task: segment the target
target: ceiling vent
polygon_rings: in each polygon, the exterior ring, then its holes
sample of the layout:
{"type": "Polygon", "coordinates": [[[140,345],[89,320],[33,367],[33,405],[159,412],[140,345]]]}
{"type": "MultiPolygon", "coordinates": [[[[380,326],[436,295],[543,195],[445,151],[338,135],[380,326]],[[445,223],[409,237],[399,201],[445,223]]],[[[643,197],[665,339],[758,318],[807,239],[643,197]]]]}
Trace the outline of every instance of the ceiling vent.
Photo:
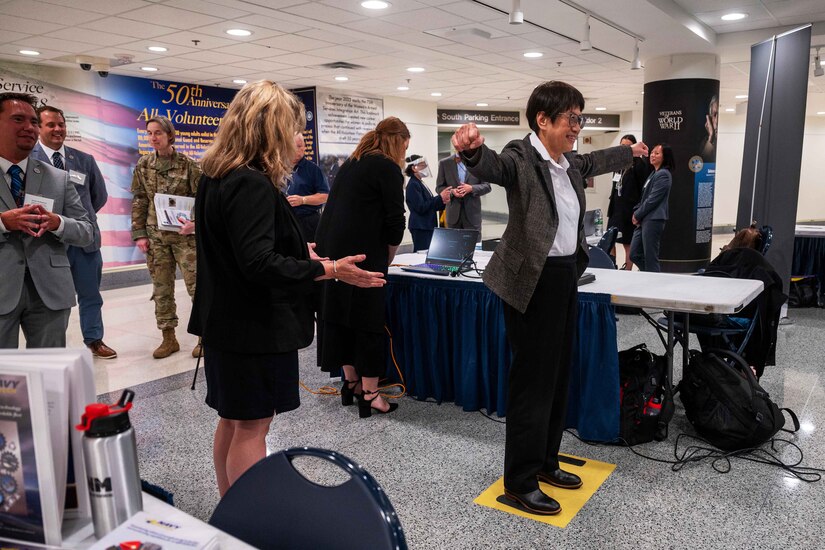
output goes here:
{"type": "Polygon", "coordinates": [[[341,61],[332,62],[319,65],[321,67],[336,70],[355,70],[367,68],[364,66],[355,64],[341,61]]]}

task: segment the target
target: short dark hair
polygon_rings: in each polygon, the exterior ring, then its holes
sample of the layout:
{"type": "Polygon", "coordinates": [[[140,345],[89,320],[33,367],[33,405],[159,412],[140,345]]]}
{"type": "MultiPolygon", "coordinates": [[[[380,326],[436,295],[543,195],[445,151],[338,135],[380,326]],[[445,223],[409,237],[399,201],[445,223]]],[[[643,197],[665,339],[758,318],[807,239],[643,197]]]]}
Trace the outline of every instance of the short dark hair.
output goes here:
{"type": "Polygon", "coordinates": [[[35,109],[38,117],[38,120],[42,123],[41,113],[45,112],[53,112],[59,114],[64,121],[64,123],[66,118],[63,111],[61,109],[48,105],[44,105],[35,109]]]}
{"type": "Polygon", "coordinates": [[[405,174],[410,177],[414,176],[413,166],[416,164],[413,162],[423,158],[421,155],[413,154],[405,159],[405,163],[410,163],[405,169],[405,174]]]}
{"type": "Polygon", "coordinates": [[[15,100],[30,104],[36,111],[38,98],[31,94],[15,92],[6,92],[4,93],[0,93],[0,112],[2,112],[5,102],[15,100]]]}
{"type": "Polygon", "coordinates": [[[629,140],[632,144],[636,144],[637,140],[633,134],[627,134],[623,136],[622,136],[620,140],[621,141],[626,140],[624,139],[629,140]]]}
{"type": "Polygon", "coordinates": [[[153,122],[159,125],[164,132],[168,135],[170,144],[175,144],[176,131],[170,119],[164,116],[159,115],[148,119],[146,122],[146,128],[148,131],[148,124],[153,122]]]}
{"type": "Polygon", "coordinates": [[[539,131],[536,121],[537,115],[542,112],[553,121],[562,113],[575,107],[583,110],[585,106],[584,98],[580,91],[571,85],[561,81],[549,81],[538,85],[533,91],[527,103],[526,114],[530,128],[535,132],[539,131]]]}
{"type": "Polygon", "coordinates": [[[673,151],[670,145],[666,143],[660,143],[655,146],[661,147],[663,160],[661,167],[666,169],[672,172],[676,168],[675,159],[673,151]]]}

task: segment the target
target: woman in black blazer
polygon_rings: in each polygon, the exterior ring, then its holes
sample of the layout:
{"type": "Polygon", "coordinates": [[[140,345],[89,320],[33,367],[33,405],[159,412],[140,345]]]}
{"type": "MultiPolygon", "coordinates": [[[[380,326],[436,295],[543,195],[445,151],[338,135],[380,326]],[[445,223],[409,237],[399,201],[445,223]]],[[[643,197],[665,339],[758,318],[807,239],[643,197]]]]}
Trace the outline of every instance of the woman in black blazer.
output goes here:
{"type": "MultiPolygon", "coordinates": [[[[641,157],[634,157],[632,166],[622,171],[614,173],[614,180],[607,213],[608,219],[608,228],[617,226],[618,234],[615,242],[622,244],[624,248],[625,265],[623,269],[632,270],[633,263],[630,257],[630,246],[634,231],[632,220],[633,210],[640,200],[643,186],[651,171],[650,165],[641,157]]],[[[630,146],[638,142],[633,134],[627,134],[621,138],[620,145],[630,146]]],[[[615,255],[615,249],[611,254],[615,255]]]]}
{"type": "MultiPolygon", "coordinates": [[[[355,150],[340,169],[321,218],[316,235],[318,254],[333,257],[348,254],[352,251],[363,251],[368,258],[360,265],[365,269],[386,274],[389,266],[402,239],[405,227],[402,165],[410,134],[405,124],[396,117],[388,117],[363,136],[355,150]]],[[[392,412],[398,405],[388,403],[378,392],[379,379],[385,372],[385,288],[360,289],[344,282],[327,281],[324,285],[320,317],[323,323],[323,346],[321,360],[323,371],[343,370],[345,381],[341,391],[343,405],[350,405],[357,396],[360,418],[369,417],[373,411],[380,413],[392,412]]]]}
{"type": "Polygon", "coordinates": [[[650,152],[650,162],[655,170],[644,184],[641,200],[634,210],[632,222],[636,227],[634,231],[630,249],[630,258],[638,266],[641,271],[660,272],[659,253],[661,237],[668,218],[669,195],[672,184],[672,172],[675,167],[674,153],[668,144],[657,144],[650,152]]]}
{"type": "Polygon", "coordinates": [[[273,82],[261,81],[243,87],[230,104],[214,142],[202,159],[203,174],[195,204],[197,259],[197,287],[188,331],[202,337],[207,385],[206,403],[221,416],[215,433],[213,455],[220,495],[247,469],[265,456],[265,438],[273,415],[298,408],[298,349],[309,345],[313,337],[313,314],[311,305],[312,281],[335,278],[357,286],[380,287],[386,284],[382,274],[366,272],[354,265],[366,256],[354,255],[334,260],[318,257],[302,238],[299,225],[284,194],[287,177],[291,173],[295,134],[304,127],[304,110],[300,100],[273,82]]]}
{"type": "Polygon", "coordinates": [[[409,178],[406,189],[406,203],[409,209],[410,215],[408,227],[413,239],[413,251],[428,250],[431,241],[434,229],[437,225],[437,213],[443,210],[450,201],[452,189],[448,187],[435,196],[420,179],[430,175],[430,171],[425,159],[419,155],[412,155],[406,159],[407,165],[405,173],[409,178]]]}

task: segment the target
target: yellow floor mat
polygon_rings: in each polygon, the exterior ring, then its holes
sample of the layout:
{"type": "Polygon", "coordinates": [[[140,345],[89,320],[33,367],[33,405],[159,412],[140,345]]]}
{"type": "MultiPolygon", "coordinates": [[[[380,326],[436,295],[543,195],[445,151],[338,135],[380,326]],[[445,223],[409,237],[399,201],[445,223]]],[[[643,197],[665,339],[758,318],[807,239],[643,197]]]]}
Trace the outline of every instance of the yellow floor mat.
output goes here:
{"type": "Polygon", "coordinates": [[[558,527],[565,528],[615,469],[615,465],[591,459],[571,456],[567,457],[572,464],[562,456],[562,468],[581,477],[583,484],[581,488],[574,490],[560,489],[544,483],[540,483],[541,490],[561,504],[561,512],[553,516],[538,515],[530,513],[506,504],[504,493],[503,477],[498,479],[495,483],[479,495],[473,502],[477,504],[558,527]]]}

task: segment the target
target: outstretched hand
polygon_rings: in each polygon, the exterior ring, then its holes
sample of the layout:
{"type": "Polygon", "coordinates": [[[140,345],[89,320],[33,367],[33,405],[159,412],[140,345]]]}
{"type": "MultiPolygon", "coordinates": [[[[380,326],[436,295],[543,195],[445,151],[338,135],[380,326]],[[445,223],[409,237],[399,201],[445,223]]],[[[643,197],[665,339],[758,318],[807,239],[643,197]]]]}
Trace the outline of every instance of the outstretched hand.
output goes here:
{"type": "Polygon", "coordinates": [[[356,264],[362,262],[367,258],[364,254],[349,256],[338,259],[333,262],[329,261],[325,262],[325,275],[319,279],[328,279],[333,278],[351,285],[363,288],[383,287],[386,283],[383,273],[366,271],[358,267],[356,264]]]}
{"type": "Polygon", "coordinates": [[[468,123],[470,124],[463,125],[457,129],[451,139],[453,147],[459,152],[477,149],[484,143],[484,138],[480,133],[475,123],[468,123]]]}

